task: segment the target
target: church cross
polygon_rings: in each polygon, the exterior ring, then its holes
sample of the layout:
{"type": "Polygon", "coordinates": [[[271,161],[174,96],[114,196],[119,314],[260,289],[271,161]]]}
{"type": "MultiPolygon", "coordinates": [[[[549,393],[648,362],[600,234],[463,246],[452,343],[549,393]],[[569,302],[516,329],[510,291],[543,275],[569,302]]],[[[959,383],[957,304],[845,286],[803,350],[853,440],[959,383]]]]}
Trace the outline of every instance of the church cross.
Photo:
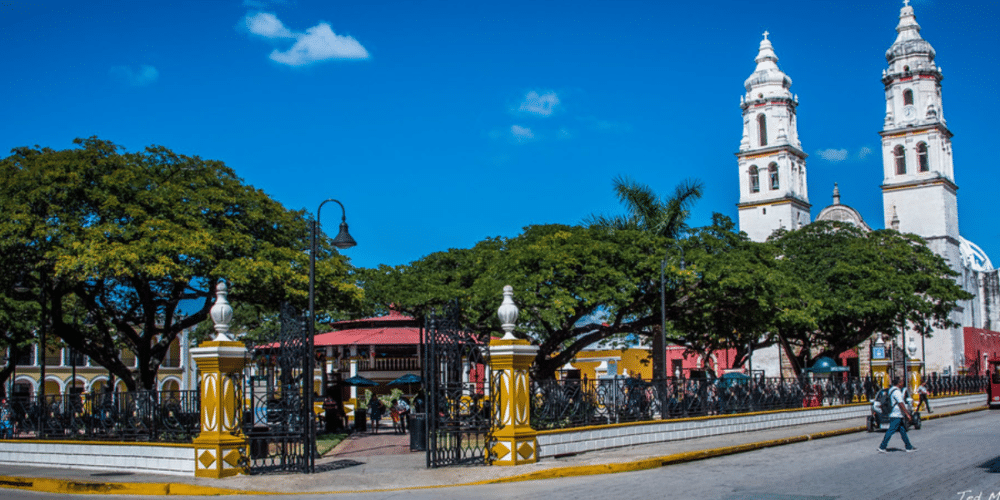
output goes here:
{"type": "Polygon", "coordinates": [[[909,4],[910,0],[904,0],[903,3],[904,3],[904,7],[909,6],[909,4]]]}
{"type": "MultiPolygon", "coordinates": [[[[765,40],[767,40],[767,38],[769,34],[769,32],[765,30],[765,32],[763,34],[765,40]]],[[[906,0],[904,1],[908,1],[910,0],[906,0]]]]}

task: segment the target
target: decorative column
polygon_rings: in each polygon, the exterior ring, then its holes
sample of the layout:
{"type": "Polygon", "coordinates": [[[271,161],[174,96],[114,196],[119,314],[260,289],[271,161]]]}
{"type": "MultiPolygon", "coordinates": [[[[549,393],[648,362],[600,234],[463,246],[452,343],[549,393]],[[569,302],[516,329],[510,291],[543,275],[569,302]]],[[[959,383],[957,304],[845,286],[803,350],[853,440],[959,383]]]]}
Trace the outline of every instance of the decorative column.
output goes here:
{"type": "Polygon", "coordinates": [[[923,364],[921,360],[915,357],[917,349],[913,336],[911,335],[908,342],[907,349],[910,358],[907,365],[907,384],[910,390],[910,394],[919,401],[919,397],[916,394],[916,390],[921,381],[922,366],[923,364]]]}
{"type": "Polygon", "coordinates": [[[892,361],[885,356],[885,345],[880,333],[873,347],[871,364],[872,376],[876,383],[882,388],[888,388],[891,383],[891,377],[888,370],[892,361]]]}
{"type": "Polygon", "coordinates": [[[499,386],[491,389],[499,391],[498,407],[494,415],[494,427],[491,451],[495,458],[493,465],[507,466],[534,463],[538,459],[536,433],[530,426],[530,383],[529,370],[538,350],[537,346],[531,345],[528,341],[515,338],[513,334],[518,314],[518,310],[512,299],[514,289],[508,285],[503,288],[503,301],[497,312],[505,332],[503,338],[490,340],[490,359],[491,371],[495,373],[499,386]]]}
{"type": "Polygon", "coordinates": [[[222,478],[244,473],[243,461],[246,456],[247,440],[240,427],[240,417],[244,404],[239,399],[240,392],[237,384],[241,383],[247,350],[242,342],[235,341],[228,333],[233,311],[227,300],[227,287],[225,281],[220,280],[217,286],[217,300],[210,313],[215,325],[216,334],[214,340],[204,342],[190,352],[202,375],[200,388],[201,404],[201,432],[193,441],[195,449],[196,477],[222,478]]]}

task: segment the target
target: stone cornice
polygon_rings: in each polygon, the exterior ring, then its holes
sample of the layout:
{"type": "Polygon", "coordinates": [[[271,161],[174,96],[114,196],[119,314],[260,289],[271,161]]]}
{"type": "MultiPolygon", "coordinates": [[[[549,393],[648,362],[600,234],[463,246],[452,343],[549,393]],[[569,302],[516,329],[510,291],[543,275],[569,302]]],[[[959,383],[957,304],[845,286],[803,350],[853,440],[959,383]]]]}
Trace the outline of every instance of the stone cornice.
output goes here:
{"type": "Polygon", "coordinates": [[[899,190],[916,189],[932,186],[942,185],[948,189],[954,194],[958,188],[957,184],[946,178],[939,175],[931,177],[914,179],[896,183],[885,183],[881,185],[882,193],[899,190]]]}
{"type": "Polygon", "coordinates": [[[913,135],[935,129],[943,134],[950,139],[954,134],[943,124],[938,122],[936,123],[921,125],[917,126],[913,125],[880,131],[879,134],[885,139],[913,135]]]}
{"type": "Polygon", "coordinates": [[[768,206],[788,204],[793,204],[805,210],[809,210],[811,208],[811,204],[800,199],[789,196],[782,197],[750,202],[738,203],[736,207],[740,210],[749,209],[764,206],[768,206]]]}
{"type": "Polygon", "coordinates": [[[786,152],[804,160],[809,156],[803,151],[789,144],[784,144],[745,151],[740,151],[733,154],[741,159],[754,159],[762,157],[771,156],[775,153],[786,152]]]}

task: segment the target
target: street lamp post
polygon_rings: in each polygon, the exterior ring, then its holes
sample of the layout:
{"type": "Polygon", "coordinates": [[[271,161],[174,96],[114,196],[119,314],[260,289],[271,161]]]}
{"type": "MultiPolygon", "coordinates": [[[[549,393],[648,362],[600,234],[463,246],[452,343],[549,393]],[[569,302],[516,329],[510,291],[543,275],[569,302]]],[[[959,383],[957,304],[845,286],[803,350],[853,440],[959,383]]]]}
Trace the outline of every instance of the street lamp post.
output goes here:
{"type": "MultiPolygon", "coordinates": [[[[661,283],[661,330],[653,343],[654,353],[654,367],[652,380],[656,380],[659,376],[662,381],[659,385],[658,390],[660,394],[661,404],[661,418],[664,418],[662,408],[666,408],[666,385],[669,374],[665,350],[666,344],[665,332],[666,324],[665,275],[665,269],[668,259],[665,257],[661,262],[660,285],[661,283]]],[[[675,244],[680,252],[679,268],[682,272],[685,268],[684,253],[683,248],[675,239],[675,244]]]]}
{"type": "Polygon", "coordinates": [[[307,430],[308,435],[307,442],[310,470],[314,470],[315,460],[315,434],[313,402],[313,375],[315,359],[314,352],[315,322],[315,267],[317,248],[318,229],[322,206],[331,201],[339,204],[343,212],[338,234],[332,241],[333,246],[339,249],[346,249],[356,246],[356,242],[348,232],[348,226],[346,222],[346,211],[342,203],[334,199],[327,199],[320,204],[317,210],[316,217],[312,222],[310,250],[309,285],[309,319],[307,344],[309,353],[306,357],[306,378],[308,382],[308,386],[304,388],[306,408],[309,416],[307,430]]]}
{"type": "MultiPolygon", "coordinates": [[[[47,409],[45,401],[46,354],[45,352],[46,336],[47,307],[46,298],[46,278],[43,272],[40,282],[40,310],[39,343],[38,349],[39,355],[39,366],[40,370],[39,389],[37,393],[39,406],[38,418],[36,435],[40,437],[44,435],[44,420],[47,409]]],[[[20,293],[25,293],[30,292],[30,288],[22,283],[18,283],[14,289],[20,293]]]]}

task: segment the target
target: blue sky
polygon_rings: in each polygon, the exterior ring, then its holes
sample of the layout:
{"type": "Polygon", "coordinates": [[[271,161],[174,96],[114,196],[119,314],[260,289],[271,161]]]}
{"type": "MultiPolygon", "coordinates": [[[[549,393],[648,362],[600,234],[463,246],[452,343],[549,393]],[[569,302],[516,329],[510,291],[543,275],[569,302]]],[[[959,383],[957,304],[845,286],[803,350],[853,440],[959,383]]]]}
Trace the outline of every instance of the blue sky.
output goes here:
{"type": "MultiPolygon", "coordinates": [[[[470,246],[487,236],[512,236],[531,223],[578,223],[590,214],[620,212],[610,184],[615,175],[627,175],[665,194],[686,177],[704,180],[707,192],[694,211],[693,225],[707,224],[713,211],[737,218],[738,177],[735,153],[741,138],[740,97],[765,29],[799,99],[798,123],[807,165],[813,217],[830,202],[834,181],[839,183],[843,202],[859,210],[870,226],[882,228],[880,136],[885,99],[880,78],[886,49],[893,43],[901,1],[612,2],[328,1],[205,0],[72,2],[0,0],[0,55],[5,75],[0,84],[5,119],[0,122],[0,153],[25,144],[67,149],[75,137],[99,136],[132,150],[159,143],[180,153],[224,161],[244,179],[291,208],[313,210],[327,197],[342,200],[357,247],[345,252],[358,267],[404,264],[435,251],[470,246]]],[[[996,117],[1000,115],[997,2],[913,0],[916,15],[944,73],[943,106],[953,140],[961,233],[1000,261],[1000,227],[993,208],[998,185],[995,169],[996,117]]],[[[321,222],[333,234],[340,215],[328,204],[321,222]]]]}

